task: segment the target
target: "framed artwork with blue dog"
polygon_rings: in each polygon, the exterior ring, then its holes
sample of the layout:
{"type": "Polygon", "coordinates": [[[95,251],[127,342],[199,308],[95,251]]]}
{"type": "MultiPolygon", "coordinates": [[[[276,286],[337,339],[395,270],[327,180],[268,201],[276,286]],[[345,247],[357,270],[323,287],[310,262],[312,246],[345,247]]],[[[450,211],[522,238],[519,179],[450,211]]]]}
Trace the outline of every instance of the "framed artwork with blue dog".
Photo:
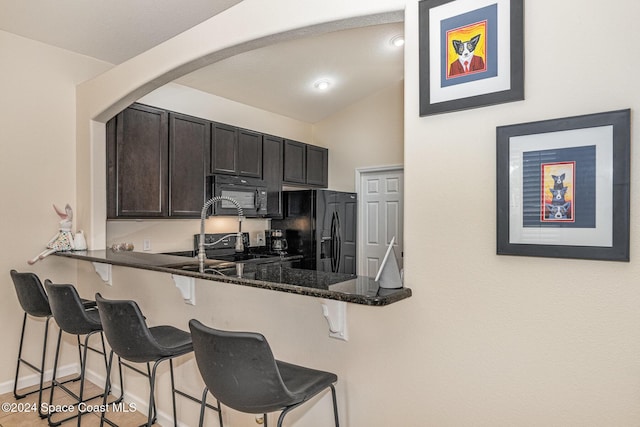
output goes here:
{"type": "Polygon", "coordinates": [[[420,115],[424,116],[524,99],[523,55],[523,0],[422,0],[419,4],[420,115]]]}
{"type": "Polygon", "coordinates": [[[630,109],[617,111],[497,127],[497,253],[501,255],[519,255],[629,261],[629,199],[630,109]]]}

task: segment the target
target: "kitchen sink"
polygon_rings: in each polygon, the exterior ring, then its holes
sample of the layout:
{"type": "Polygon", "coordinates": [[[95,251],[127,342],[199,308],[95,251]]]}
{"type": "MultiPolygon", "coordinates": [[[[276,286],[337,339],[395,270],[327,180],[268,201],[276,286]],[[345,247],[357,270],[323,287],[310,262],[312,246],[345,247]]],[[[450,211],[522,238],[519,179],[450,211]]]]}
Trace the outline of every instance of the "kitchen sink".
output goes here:
{"type": "MultiPolygon", "coordinates": [[[[203,273],[215,275],[220,275],[232,277],[253,278],[259,265],[265,264],[280,263],[284,259],[279,255],[267,253],[248,252],[235,252],[235,236],[231,236],[233,237],[223,241],[223,247],[209,248],[206,249],[206,256],[203,273]]],[[[164,265],[163,267],[169,268],[180,271],[191,272],[200,272],[200,265],[197,258],[198,252],[196,245],[196,249],[192,251],[170,252],[164,254],[168,255],[184,257],[184,261],[164,265]]],[[[206,241],[214,241],[222,236],[216,234],[206,235],[206,241]]],[[[194,245],[199,239],[199,235],[194,236],[194,245]]]]}
{"type": "MultiPolygon", "coordinates": [[[[206,274],[230,277],[250,279],[255,279],[257,270],[263,265],[271,265],[271,263],[262,264],[253,262],[248,263],[244,262],[233,263],[227,262],[219,264],[210,264],[205,266],[203,273],[206,274]]],[[[167,267],[179,270],[200,273],[199,265],[191,263],[184,265],[177,265],[167,266],[167,267]]]]}
{"type": "MultiPolygon", "coordinates": [[[[163,267],[181,270],[194,271],[198,271],[199,267],[199,263],[197,259],[191,258],[187,261],[182,262],[167,264],[163,265],[163,267]]],[[[205,268],[231,267],[235,264],[229,261],[221,260],[206,259],[204,264],[205,268]]]]}
{"type": "Polygon", "coordinates": [[[278,259],[279,257],[273,255],[250,253],[237,253],[233,254],[219,256],[215,256],[215,254],[213,259],[218,260],[238,262],[257,261],[263,262],[270,258],[274,260],[278,259]]]}
{"type": "MultiPolygon", "coordinates": [[[[231,271],[231,270],[235,271],[235,263],[226,261],[214,260],[206,260],[204,267],[204,273],[210,274],[214,274],[227,275],[224,273],[231,271]]],[[[165,265],[162,267],[183,271],[196,272],[200,272],[200,267],[198,261],[191,261],[187,263],[165,265]]]]}
{"type": "MultiPolygon", "coordinates": [[[[281,258],[277,255],[256,253],[238,253],[226,251],[221,253],[214,253],[210,251],[207,251],[207,263],[212,262],[248,262],[257,261],[262,262],[275,261],[281,258]]],[[[180,252],[168,252],[163,254],[170,255],[188,257],[188,258],[197,259],[197,251],[184,251],[180,252]]]]}
{"type": "MultiPolygon", "coordinates": [[[[223,265],[219,267],[211,265],[206,265],[203,272],[207,274],[211,274],[226,275],[232,271],[235,271],[235,267],[231,265],[223,265]]],[[[188,264],[190,265],[186,265],[179,267],[169,267],[174,268],[184,271],[196,272],[200,272],[199,265],[188,264]]]]}

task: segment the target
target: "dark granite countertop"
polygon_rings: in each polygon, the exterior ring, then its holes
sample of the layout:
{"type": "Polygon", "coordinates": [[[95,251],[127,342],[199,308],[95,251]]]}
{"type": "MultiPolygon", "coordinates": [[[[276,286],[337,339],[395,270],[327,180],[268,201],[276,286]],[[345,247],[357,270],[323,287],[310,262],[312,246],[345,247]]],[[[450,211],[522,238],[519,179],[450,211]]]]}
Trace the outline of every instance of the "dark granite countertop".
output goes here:
{"type": "Polygon", "coordinates": [[[80,260],[156,271],[214,281],[253,287],[373,306],[384,306],[412,296],[411,289],[407,288],[393,289],[382,289],[372,278],[299,269],[287,266],[287,257],[280,262],[260,263],[256,262],[236,263],[226,261],[208,260],[205,273],[199,273],[197,260],[180,256],[127,251],[117,252],[110,250],[93,250],[87,251],[58,252],[56,255],[80,260]]]}

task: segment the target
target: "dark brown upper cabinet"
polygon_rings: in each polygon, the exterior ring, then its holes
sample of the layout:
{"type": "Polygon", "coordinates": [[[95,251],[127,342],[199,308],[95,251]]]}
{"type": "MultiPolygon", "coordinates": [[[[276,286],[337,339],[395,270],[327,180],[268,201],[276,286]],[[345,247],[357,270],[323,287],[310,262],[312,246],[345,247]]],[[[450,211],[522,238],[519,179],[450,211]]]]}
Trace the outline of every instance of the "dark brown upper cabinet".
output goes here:
{"type": "Polygon", "coordinates": [[[298,184],[306,184],[306,144],[296,141],[286,139],[284,140],[283,165],[283,180],[285,183],[298,184]]]}
{"type": "Polygon", "coordinates": [[[218,123],[213,123],[212,138],[211,161],[211,173],[217,173],[237,175],[238,131],[236,127],[218,123]]]}
{"type": "Polygon", "coordinates": [[[262,134],[228,125],[214,122],[213,127],[212,149],[211,156],[211,173],[218,174],[226,174],[262,178],[262,134]]]}
{"type": "Polygon", "coordinates": [[[125,218],[166,217],[168,212],[168,111],[137,104],[135,104],[120,113],[107,124],[107,218],[125,218]]]}
{"type": "Polygon", "coordinates": [[[265,181],[267,189],[267,216],[274,218],[282,218],[282,192],[283,138],[267,135],[263,135],[263,180],[265,181]]]}
{"type": "Polygon", "coordinates": [[[309,186],[326,188],[328,184],[328,149],[311,145],[296,141],[284,139],[283,169],[283,183],[288,184],[302,186],[309,186]]]}
{"type": "Polygon", "coordinates": [[[238,129],[238,162],[238,175],[243,176],[259,178],[263,178],[263,135],[260,133],[244,129],[238,129]]]}
{"type": "Polygon", "coordinates": [[[309,185],[317,186],[325,188],[328,186],[328,149],[322,147],[307,145],[306,148],[306,183],[309,185]]]}
{"type": "Polygon", "coordinates": [[[208,121],[139,104],[133,104],[107,123],[107,215],[109,219],[126,218],[198,218],[208,193],[206,177],[209,170],[210,126],[208,121]]]}
{"type": "Polygon", "coordinates": [[[199,217],[204,203],[208,198],[207,177],[209,166],[211,131],[211,123],[206,120],[175,113],[169,113],[169,217],[184,217],[188,218],[199,217]]]}

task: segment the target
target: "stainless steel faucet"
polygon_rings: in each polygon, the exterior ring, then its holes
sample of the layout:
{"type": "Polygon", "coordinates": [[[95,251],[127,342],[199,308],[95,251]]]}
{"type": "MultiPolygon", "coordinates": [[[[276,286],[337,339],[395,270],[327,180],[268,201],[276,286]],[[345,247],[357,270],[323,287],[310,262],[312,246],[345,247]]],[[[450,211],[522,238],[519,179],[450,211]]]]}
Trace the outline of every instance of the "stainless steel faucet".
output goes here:
{"type": "Polygon", "coordinates": [[[244,251],[242,232],[242,222],[244,218],[243,209],[237,201],[229,197],[223,196],[215,196],[207,201],[203,206],[201,213],[201,217],[200,232],[198,244],[198,250],[199,272],[204,274],[204,264],[206,259],[205,242],[205,222],[207,215],[207,211],[215,202],[227,201],[231,203],[236,207],[238,215],[239,229],[236,239],[236,245],[235,249],[238,253],[244,251]]]}

